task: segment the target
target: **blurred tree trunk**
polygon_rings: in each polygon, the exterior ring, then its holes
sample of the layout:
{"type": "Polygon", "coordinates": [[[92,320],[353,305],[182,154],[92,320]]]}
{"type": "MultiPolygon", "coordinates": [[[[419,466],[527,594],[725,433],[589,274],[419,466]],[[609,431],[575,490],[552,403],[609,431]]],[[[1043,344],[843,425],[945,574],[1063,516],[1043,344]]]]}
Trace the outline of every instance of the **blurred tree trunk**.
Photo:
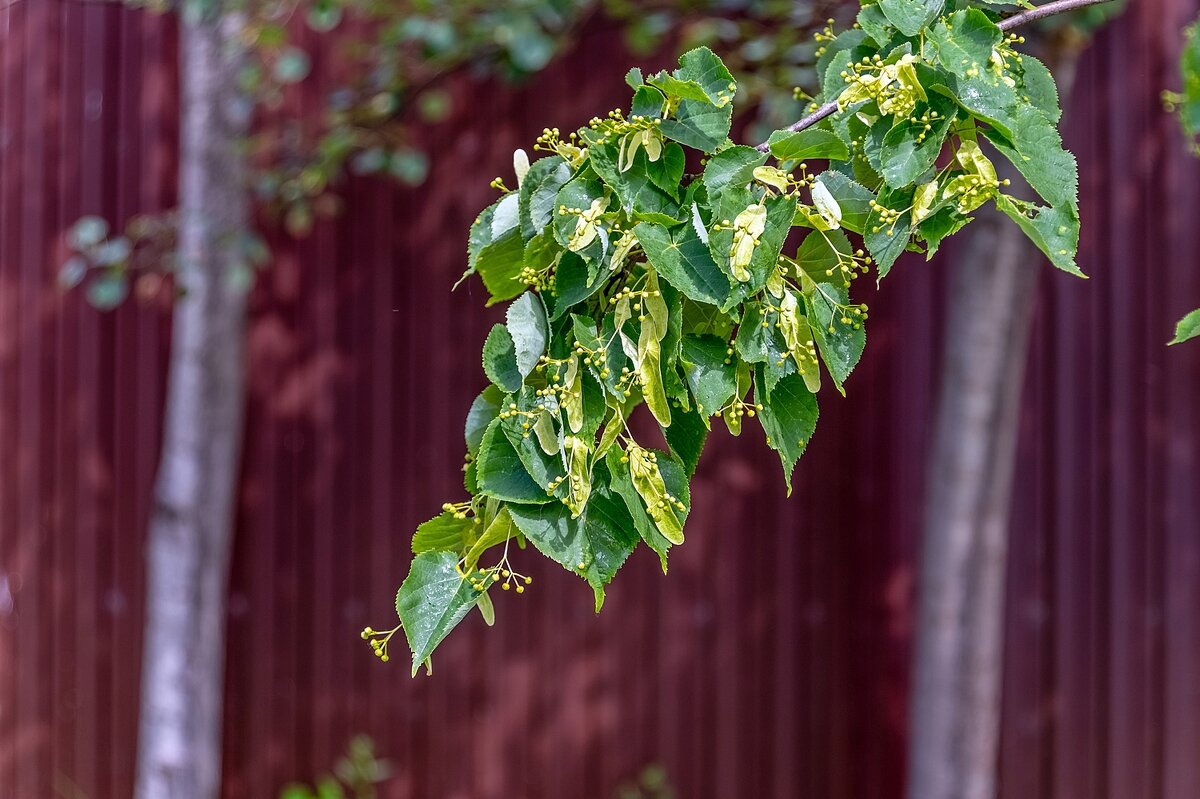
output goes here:
{"type": "Polygon", "coordinates": [[[181,112],[179,269],[176,280],[183,291],[174,312],[163,443],[149,528],[147,596],[136,792],[138,799],[213,799],[219,792],[226,597],[229,557],[243,418],[244,291],[231,276],[241,258],[250,213],[242,178],[246,170],[239,147],[248,129],[248,105],[236,90],[239,52],[235,39],[239,20],[211,1],[205,13],[181,13],[181,112]]]}
{"type": "MultiPolygon", "coordinates": [[[[910,730],[908,799],[995,799],[1000,725],[1006,566],[1019,405],[1026,364],[1038,273],[1048,265],[1016,225],[991,208],[970,227],[964,251],[952,267],[939,393],[927,478],[928,483],[918,583],[918,616],[910,730]]],[[[1070,91],[1079,41],[1059,46],[1048,60],[1065,98],[1070,91]]],[[[1015,170],[997,169],[1019,185],[1015,170]]]]}

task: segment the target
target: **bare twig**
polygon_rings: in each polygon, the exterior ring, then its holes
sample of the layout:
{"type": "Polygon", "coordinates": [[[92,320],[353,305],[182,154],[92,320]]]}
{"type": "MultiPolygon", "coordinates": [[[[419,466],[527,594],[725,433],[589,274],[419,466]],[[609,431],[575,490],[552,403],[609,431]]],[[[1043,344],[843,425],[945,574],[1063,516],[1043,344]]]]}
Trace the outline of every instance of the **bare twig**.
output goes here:
{"type": "MultiPolygon", "coordinates": [[[[1041,6],[1021,12],[996,23],[1002,31],[1008,31],[1025,24],[1050,16],[1090,6],[1113,1],[1111,0],[1056,0],[1041,6]]],[[[835,100],[820,106],[817,110],[786,128],[787,131],[796,132],[809,128],[837,111],[839,106],[835,100]]],[[[767,142],[757,145],[758,150],[767,152],[769,148],[767,142]]]]}

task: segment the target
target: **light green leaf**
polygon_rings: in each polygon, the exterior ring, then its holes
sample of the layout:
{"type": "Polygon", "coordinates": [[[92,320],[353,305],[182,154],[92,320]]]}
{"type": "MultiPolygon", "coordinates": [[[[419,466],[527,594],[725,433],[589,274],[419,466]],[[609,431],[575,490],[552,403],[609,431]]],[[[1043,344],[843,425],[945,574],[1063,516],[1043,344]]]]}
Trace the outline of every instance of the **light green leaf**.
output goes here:
{"type": "Polygon", "coordinates": [[[938,61],[947,69],[956,74],[965,74],[972,70],[981,71],[988,68],[993,49],[999,44],[1002,38],[1002,31],[979,9],[969,9],[953,13],[929,29],[927,40],[936,49],[938,61]]]}
{"type": "Polygon", "coordinates": [[[461,554],[474,529],[476,520],[470,517],[464,518],[456,518],[453,512],[445,511],[439,515],[423,523],[416,529],[412,541],[412,550],[414,554],[430,551],[448,551],[461,554]]]}
{"type": "Polygon", "coordinates": [[[549,333],[545,311],[540,298],[532,292],[526,292],[509,306],[506,315],[507,328],[514,344],[516,365],[522,377],[526,377],[531,373],[545,353],[549,340],[549,333]]]}
{"type": "Polygon", "coordinates": [[[686,511],[681,507],[677,509],[676,504],[682,505],[682,501],[670,494],[658,466],[658,453],[632,444],[626,452],[629,462],[629,470],[633,485],[644,504],[647,513],[654,522],[659,533],[674,545],[683,544],[683,524],[677,514],[686,511]]]}
{"type": "Polygon", "coordinates": [[[945,0],[880,0],[879,6],[889,22],[907,36],[915,36],[941,13],[945,0]]]}
{"type": "Polygon", "coordinates": [[[457,570],[458,556],[452,552],[432,551],[417,555],[412,564],[409,574],[397,593],[396,608],[412,653],[412,675],[415,676],[421,663],[427,660],[437,646],[477,602],[479,594],[457,570]]]}
{"type": "Polygon", "coordinates": [[[1057,268],[1080,277],[1087,277],[1075,263],[1079,232],[1079,218],[1073,207],[1057,208],[1042,207],[1004,195],[997,195],[996,207],[1019,225],[1029,239],[1035,243],[1057,268]]]}
{"type": "Polygon", "coordinates": [[[637,371],[645,402],[647,406],[661,425],[666,426],[671,425],[671,410],[664,388],[661,367],[661,352],[660,343],[656,340],[651,339],[646,342],[645,349],[639,349],[640,361],[637,371]]]}
{"type": "Polygon", "coordinates": [[[552,220],[556,210],[555,202],[558,191],[571,179],[571,168],[560,156],[550,156],[536,161],[531,165],[520,185],[518,193],[519,201],[519,216],[523,238],[528,239],[541,233],[552,220]]]}
{"type": "Polygon", "coordinates": [[[1181,343],[1200,336],[1200,309],[1196,309],[1183,317],[1177,324],[1174,338],[1168,343],[1172,345],[1181,343]]]}
{"type": "Polygon", "coordinates": [[[841,223],[842,227],[856,233],[863,233],[871,214],[870,203],[875,197],[873,192],[840,172],[830,170],[820,174],[818,179],[832,195],[840,208],[842,216],[841,223]]]}
{"type": "Polygon", "coordinates": [[[988,140],[1008,158],[1034,189],[1050,205],[1056,207],[1069,205],[1078,207],[1078,175],[1075,157],[1063,148],[1061,138],[1055,125],[1033,106],[1024,103],[1017,111],[1014,121],[1013,138],[1009,139],[995,131],[982,131],[988,140]]]}
{"type": "Polygon", "coordinates": [[[484,371],[490,381],[508,393],[516,392],[521,388],[523,377],[517,366],[516,353],[512,337],[506,327],[497,323],[489,333],[482,350],[482,363],[484,371]]]}
{"type": "Polygon", "coordinates": [[[517,532],[513,525],[509,510],[510,505],[503,505],[483,532],[472,544],[464,559],[463,571],[468,574],[476,568],[481,557],[488,549],[504,543],[517,532]]]}

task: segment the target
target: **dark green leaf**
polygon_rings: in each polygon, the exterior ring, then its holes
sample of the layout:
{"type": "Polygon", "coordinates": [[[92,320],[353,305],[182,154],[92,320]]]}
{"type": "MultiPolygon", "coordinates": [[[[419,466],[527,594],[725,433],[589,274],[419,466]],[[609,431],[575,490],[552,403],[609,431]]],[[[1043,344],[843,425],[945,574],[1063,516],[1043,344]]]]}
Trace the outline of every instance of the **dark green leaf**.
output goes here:
{"type": "MultiPolygon", "coordinates": [[[[504,395],[500,389],[493,385],[489,385],[476,398],[469,409],[465,425],[465,436],[468,453],[473,456],[478,452],[483,435],[489,425],[499,414],[504,395]]],[[[503,330],[498,324],[497,327],[503,330]]]]}
{"type": "Polygon", "coordinates": [[[713,260],[706,245],[699,239],[693,225],[685,224],[670,232],[661,226],[642,222],[635,229],[635,234],[651,264],[662,278],[691,299],[716,305],[723,304],[729,296],[730,286],[726,276],[713,260]]]}
{"type": "Polygon", "coordinates": [[[772,155],[780,160],[802,161],[808,159],[845,160],[849,158],[849,152],[845,143],[832,131],[819,128],[811,128],[797,132],[783,131],[775,131],[767,141],[772,155]]]}
{"type": "Polygon", "coordinates": [[[479,488],[484,495],[511,502],[541,504],[552,500],[546,492],[530,475],[501,426],[501,420],[497,419],[488,426],[483,435],[476,460],[479,488]]]}
{"type": "Polygon", "coordinates": [[[839,392],[844,394],[843,384],[861,357],[866,342],[865,324],[857,312],[848,308],[849,298],[846,289],[826,284],[818,284],[815,291],[806,297],[810,326],[822,359],[839,392]]]}
{"type": "Polygon", "coordinates": [[[782,463],[789,496],[792,488],[791,479],[794,466],[804,452],[815,429],[818,417],[818,409],[816,397],[808,391],[801,376],[791,375],[781,379],[767,395],[756,383],[755,401],[763,406],[758,415],[770,446],[778,453],[782,463]]]}
{"type": "Polygon", "coordinates": [[[682,341],[681,359],[688,383],[706,427],[710,416],[716,413],[731,400],[736,390],[736,372],[729,344],[726,340],[712,335],[685,335],[682,341]]]}
{"type": "Polygon", "coordinates": [[[752,147],[738,145],[724,149],[711,157],[705,167],[703,178],[703,182],[711,198],[728,186],[744,186],[753,180],[753,170],[766,163],[767,155],[752,147]]]}

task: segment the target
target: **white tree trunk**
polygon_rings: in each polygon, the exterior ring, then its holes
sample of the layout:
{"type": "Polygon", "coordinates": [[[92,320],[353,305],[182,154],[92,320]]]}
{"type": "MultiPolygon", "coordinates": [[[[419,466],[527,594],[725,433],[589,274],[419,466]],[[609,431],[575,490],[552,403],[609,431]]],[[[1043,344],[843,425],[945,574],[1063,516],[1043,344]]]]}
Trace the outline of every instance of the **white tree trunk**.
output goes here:
{"type": "MultiPolygon", "coordinates": [[[[992,209],[971,225],[965,251],[950,268],[952,276],[933,443],[927,471],[928,482],[918,584],[918,614],[910,723],[908,799],[995,799],[1001,712],[1006,565],[1020,397],[1024,379],[1038,272],[1049,265],[1014,224],[992,209]]],[[[1047,59],[1066,98],[1075,72],[1078,40],[1051,50],[1047,59]]],[[[1021,178],[1006,164],[998,164],[1002,177],[1021,178]]]]}
{"type": "Polygon", "coordinates": [[[917,647],[911,720],[909,799],[995,799],[995,780],[1003,652],[1004,586],[1010,499],[1019,399],[1023,378],[1039,259],[1034,256],[1018,228],[994,212],[977,221],[963,258],[954,264],[937,414],[930,462],[918,592],[917,647]]]}
{"type": "Polygon", "coordinates": [[[246,167],[238,147],[246,132],[249,111],[237,90],[238,53],[233,37],[238,20],[215,9],[202,18],[181,16],[180,268],[176,279],[185,293],[175,304],[162,450],[149,529],[146,614],[136,791],[137,799],[213,799],[219,792],[226,600],[229,554],[242,432],[243,407],[245,295],[231,275],[240,259],[249,217],[248,196],[242,183],[246,167]]]}

